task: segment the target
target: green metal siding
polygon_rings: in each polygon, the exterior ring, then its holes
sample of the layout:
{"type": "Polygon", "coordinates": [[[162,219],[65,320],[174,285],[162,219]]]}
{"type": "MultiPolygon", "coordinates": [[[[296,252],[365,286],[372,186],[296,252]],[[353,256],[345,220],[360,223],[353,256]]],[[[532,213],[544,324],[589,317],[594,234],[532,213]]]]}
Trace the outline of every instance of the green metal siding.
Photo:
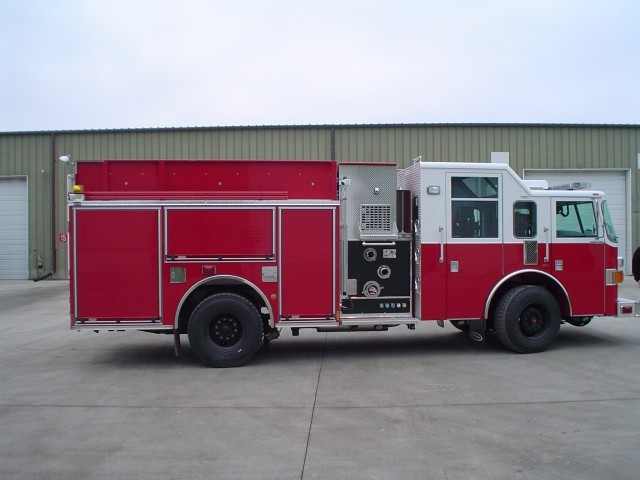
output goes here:
{"type": "Polygon", "coordinates": [[[308,160],[331,159],[353,162],[392,162],[406,168],[416,156],[421,155],[424,161],[489,162],[491,152],[509,151],[511,167],[520,175],[524,169],[615,168],[631,169],[632,187],[632,240],[634,247],[640,242],[638,183],[639,179],[638,158],[640,151],[640,126],[520,125],[437,125],[292,126],[84,131],[56,132],[0,133],[0,176],[28,175],[29,203],[30,274],[34,278],[54,269],[52,246],[55,250],[56,278],[67,278],[66,245],[58,242],[57,234],[66,231],[65,173],[71,173],[71,167],[60,164],[57,159],[60,155],[70,154],[74,160],[133,159],[291,159],[308,160]],[[44,259],[44,268],[37,269],[38,257],[44,259]],[[52,191],[55,187],[55,206],[52,205],[52,191]],[[50,224],[55,210],[55,228],[50,224]]]}
{"type": "Polygon", "coordinates": [[[57,134],[57,147],[59,151],[71,152],[74,158],[84,160],[120,159],[291,159],[319,160],[330,158],[330,130],[325,128],[291,129],[284,128],[260,129],[223,129],[197,130],[108,132],[76,133],[65,133],[57,134]]]}
{"type": "Polygon", "coordinates": [[[509,151],[511,164],[517,171],[526,168],[629,168],[637,157],[640,134],[640,128],[561,126],[557,127],[507,126],[472,126],[374,127],[345,127],[337,129],[337,160],[396,162],[403,167],[413,158],[422,155],[424,161],[485,162],[490,161],[490,151],[509,151]]]}
{"type": "MultiPolygon", "coordinates": [[[[26,176],[28,189],[28,204],[29,226],[28,234],[29,244],[29,276],[34,278],[50,271],[53,266],[52,241],[52,231],[51,227],[53,207],[52,200],[52,176],[56,173],[52,168],[51,145],[51,137],[48,133],[43,135],[28,135],[0,136],[0,176],[26,176]],[[44,262],[42,269],[37,269],[38,258],[44,262]]],[[[64,181],[62,177],[56,177],[57,185],[64,181]]],[[[64,202],[59,204],[64,212],[64,202]]],[[[64,257],[66,263],[66,251],[64,257]]]]}

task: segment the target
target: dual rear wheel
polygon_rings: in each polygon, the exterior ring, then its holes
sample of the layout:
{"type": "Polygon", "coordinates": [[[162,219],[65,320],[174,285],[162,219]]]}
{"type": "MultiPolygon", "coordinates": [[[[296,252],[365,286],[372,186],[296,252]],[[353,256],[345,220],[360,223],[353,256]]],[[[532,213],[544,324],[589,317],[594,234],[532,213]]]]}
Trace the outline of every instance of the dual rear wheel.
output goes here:
{"type": "Polygon", "coordinates": [[[230,367],[239,366],[250,360],[262,345],[263,339],[263,326],[261,317],[255,306],[243,296],[231,293],[219,293],[206,298],[196,307],[191,315],[188,326],[188,334],[189,342],[196,356],[206,365],[212,367],[230,367]]]}

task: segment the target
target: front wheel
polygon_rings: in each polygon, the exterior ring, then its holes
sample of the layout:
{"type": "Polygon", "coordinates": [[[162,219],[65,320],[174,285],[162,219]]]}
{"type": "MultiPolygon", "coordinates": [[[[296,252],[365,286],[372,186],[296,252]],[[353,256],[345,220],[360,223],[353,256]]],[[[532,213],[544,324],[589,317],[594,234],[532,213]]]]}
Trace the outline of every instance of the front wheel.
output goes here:
{"type": "Polygon", "coordinates": [[[501,299],[498,304],[495,315],[495,329],[499,339],[506,348],[521,353],[533,353],[545,350],[556,340],[561,324],[561,315],[559,307],[553,295],[542,287],[534,286],[518,286],[507,292],[501,299]]]}
{"type": "Polygon", "coordinates": [[[231,293],[221,293],[210,296],[197,305],[191,315],[188,326],[188,337],[195,354],[206,366],[217,367],[228,367],[239,366],[250,360],[261,346],[263,338],[263,328],[261,318],[255,306],[244,297],[231,293]]]}

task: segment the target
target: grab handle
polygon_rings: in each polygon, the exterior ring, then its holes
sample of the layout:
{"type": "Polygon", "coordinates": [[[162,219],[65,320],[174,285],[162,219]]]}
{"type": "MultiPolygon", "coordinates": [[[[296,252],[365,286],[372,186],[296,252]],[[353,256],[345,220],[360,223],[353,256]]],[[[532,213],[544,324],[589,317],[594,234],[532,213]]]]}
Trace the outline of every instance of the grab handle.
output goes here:
{"type": "Polygon", "coordinates": [[[544,263],[548,263],[549,259],[550,238],[550,231],[549,227],[544,227],[544,232],[546,232],[546,236],[545,253],[544,263]]]}

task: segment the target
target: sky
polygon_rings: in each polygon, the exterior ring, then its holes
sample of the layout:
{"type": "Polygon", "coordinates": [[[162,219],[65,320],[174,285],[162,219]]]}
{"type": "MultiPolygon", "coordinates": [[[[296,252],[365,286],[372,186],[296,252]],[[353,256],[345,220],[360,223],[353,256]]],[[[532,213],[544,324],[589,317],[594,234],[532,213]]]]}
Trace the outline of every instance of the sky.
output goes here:
{"type": "Polygon", "coordinates": [[[640,2],[636,0],[386,0],[262,0],[0,0],[0,132],[23,131],[222,126],[430,123],[527,123],[640,124],[640,2]]]}

